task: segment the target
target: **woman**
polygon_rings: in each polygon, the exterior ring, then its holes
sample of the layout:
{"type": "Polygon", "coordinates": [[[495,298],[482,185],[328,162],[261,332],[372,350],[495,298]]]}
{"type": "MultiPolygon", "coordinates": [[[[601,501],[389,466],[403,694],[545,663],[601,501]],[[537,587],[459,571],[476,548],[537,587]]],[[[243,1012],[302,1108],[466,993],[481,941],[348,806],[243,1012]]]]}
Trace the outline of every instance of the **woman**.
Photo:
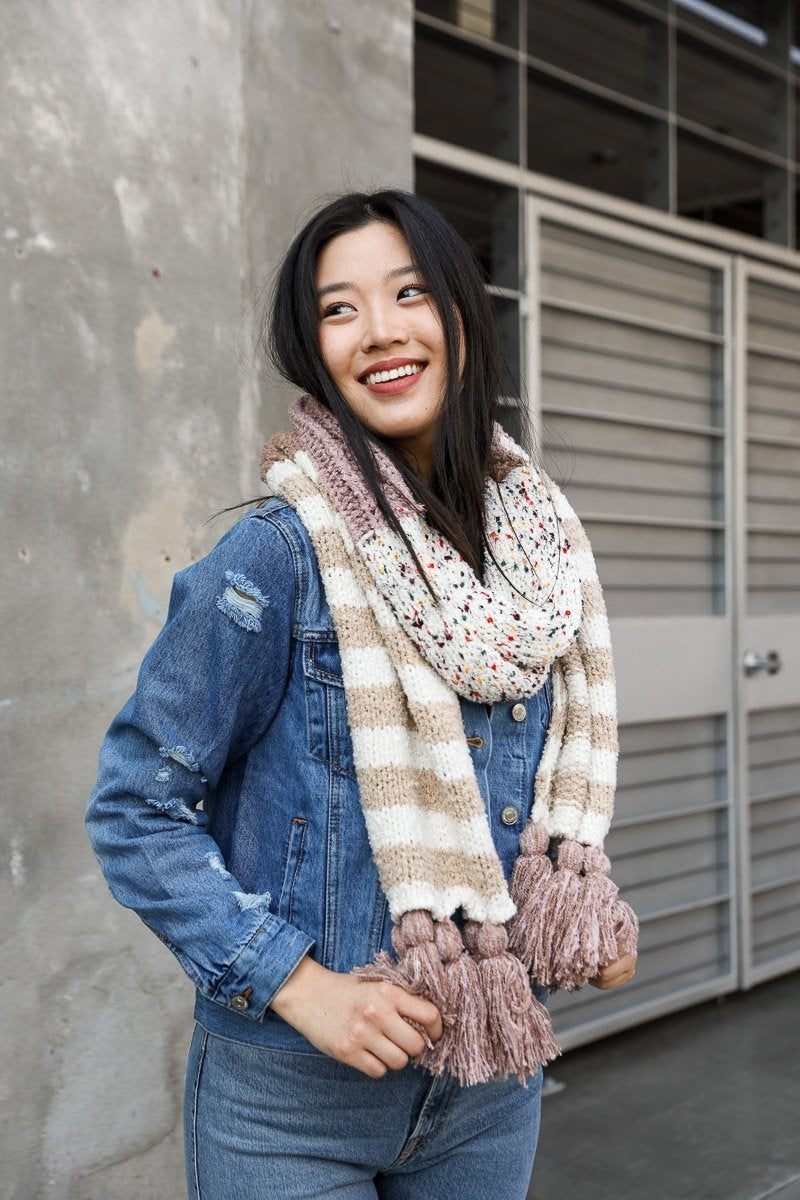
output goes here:
{"type": "Polygon", "coordinates": [[[265,340],[282,374],[305,393],[291,408],[291,427],[264,446],[261,471],[270,497],[227,532],[208,556],[176,575],[165,627],[144,659],[136,691],[108,729],[87,814],[88,831],[113,895],[139,915],[171,949],[197,987],[196,1023],[185,1077],[185,1144],[189,1192],[202,1200],[239,1194],[268,1197],[524,1197],[538,1137],[542,1064],[559,1052],[544,1003],[548,987],[618,986],[634,973],[636,917],[618,898],[600,847],[610,822],[617,748],[613,680],[606,617],[588,542],[565,498],[496,422],[500,352],[477,261],[454,230],[429,204],[405,192],[342,196],[322,209],[295,238],[279,273],[265,340]]]}

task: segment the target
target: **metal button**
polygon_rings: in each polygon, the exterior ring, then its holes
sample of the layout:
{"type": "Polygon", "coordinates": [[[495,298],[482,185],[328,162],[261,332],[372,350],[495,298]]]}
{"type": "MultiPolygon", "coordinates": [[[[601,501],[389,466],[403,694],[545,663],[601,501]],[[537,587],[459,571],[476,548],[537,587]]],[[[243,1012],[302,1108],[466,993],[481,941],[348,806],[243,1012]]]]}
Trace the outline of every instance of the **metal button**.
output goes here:
{"type": "Polygon", "coordinates": [[[512,805],[505,806],[501,813],[501,819],[503,823],[509,826],[516,824],[519,818],[519,812],[517,808],[512,805]]]}
{"type": "Polygon", "coordinates": [[[483,738],[479,735],[475,735],[467,737],[467,742],[471,747],[480,748],[484,745],[483,738]]]}
{"type": "Polygon", "coordinates": [[[238,994],[231,997],[231,1007],[238,1011],[246,1011],[249,1007],[249,1001],[244,995],[238,994]]]}
{"type": "Polygon", "coordinates": [[[512,707],[511,714],[514,720],[520,722],[526,718],[527,712],[526,706],[523,703],[519,702],[512,707]]]}

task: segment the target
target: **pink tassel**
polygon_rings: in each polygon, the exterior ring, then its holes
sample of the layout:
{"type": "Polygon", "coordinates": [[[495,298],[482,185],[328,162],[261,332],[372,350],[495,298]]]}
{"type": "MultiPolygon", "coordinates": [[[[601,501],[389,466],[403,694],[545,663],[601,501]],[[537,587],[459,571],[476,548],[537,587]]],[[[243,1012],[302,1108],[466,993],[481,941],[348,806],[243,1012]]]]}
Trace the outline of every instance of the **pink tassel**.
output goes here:
{"type": "Polygon", "coordinates": [[[520,837],[520,851],[512,872],[510,892],[518,911],[508,925],[510,951],[521,960],[533,981],[554,989],[575,990],[596,975],[602,967],[628,953],[636,953],[639,926],[635,913],[618,895],[618,888],[609,877],[610,863],[600,847],[585,847],[572,839],[566,839],[559,845],[556,869],[546,854],[549,839],[543,824],[529,821],[520,837]]]}
{"type": "Polygon", "coordinates": [[[583,860],[583,846],[570,839],[562,842],[559,847],[557,868],[553,873],[539,920],[539,935],[530,969],[532,977],[542,984],[573,990],[574,986],[572,965],[580,947],[580,934],[579,919],[582,908],[583,890],[583,879],[580,874],[583,860]]]}
{"type": "Polygon", "coordinates": [[[519,958],[508,952],[508,936],[504,926],[488,922],[467,921],[463,938],[471,954],[477,962],[482,990],[486,1000],[486,1057],[494,1079],[503,1079],[513,1073],[525,1087],[528,1077],[536,1073],[539,1065],[556,1057],[561,1052],[552,1028],[549,1012],[532,994],[526,970],[519,958]]]}
{"type": "Polygon", "coordinates": [[[553,877],[553,863],[546,853],[550,838],[541,822],[528,821],[520,837],[518,856],[513,867],[510,884],[510,893],[518,911],[508,924],[509,948],[522,962],[532,978],[537,979],[544,958],[545,932],[543,916],[553,877]]]}
{"type": "Polygon", "coordinates": [[[618,889],[608,876],[610,862],[601,849],[594,847],[585,847],[583,856],[584,880],[581,907],[577,918],[576,935],[577,946],[569,967],[562,964],[562,985],[572,989],[594,977],[602,965],[613,961],[616,957],[616,940],[614,936],[614,906],[618,889]]]}
{"type": "MultiPolygon", "coordinates": [[[[443,1024],[450,1004],[451,985],[446,973],[437,948],[434,922],[429,912],[421,909],[404,913],[392,929],[392,943],[398,956],[396,960],[384,951],[379,952],[371,963],[353,969],[351,973],[369,981],[383,981],[399,986],[436,1004],[442,1014],[443,1024]]],[[[408,1022],[421,1033],[429,1048],[434,1047],[425,1027],[415,1021],[408,1022]]]]}
{"type": "Polygon", "coordinates": [[[457,1076],[462,1085],[483,1082],[491,1078],[491,1069],[485,1057],[486,1007],[477,966],[467,954],[458,928],[450,918],[435,923],[426,910],[412,910],[402,915],[392,931],[392,941],[399,958],[395,961],[385,952],[380,952],[371,964],[353,969],[352,973],[366,980],[383,980],[400,986],[437,1004],[442,1017],[443,1033],[436,1043],[431,1042],[425,1029],[416,1022],[409,1021],[425,1038],[427,1047],[415,1061],[436,1076],[447,1070],[457,1076]]]}
{"type": "Polygon", "coordinates": [[[451,996],[456,1003],[450,1015],[452,1019],[443,1029],[443,1034],[431,1050],[424,1050],[419,1060],[421,1065],[437,1076],[446,1070],[457,1077],[462,1086],[486,1082],[492,1077],[492,1069],[486,1055],[486,1006],[477,965],[463,949],[459,956],[447,965],[451,970],[453,989],[451,996]]]}
{"type": "Polygon", "coordinates": [[[628,954],[637,954],[638,947],[639,921],[634,911],[627,902],[617,898],[613,909],[614,933],[617,945],[616,959],[628,954]]]}
{"type": "MultiPolygon", "coordinates": [[[[553,948],[551,967],[554,985],[573,991],[596,976],[602,967],[617,960],[623,953],[634,952],[638,933],[638,921],[629,906],[618,898],[618,888],[609,877],[610,862],[600,847],[584,847],[582,853],[584,874],[581,883],[578,906],[571,913],[572,919],[564,925],[564,934],[553,948]]],[[[559,866],[564,849],[569,846],[567,862],[573,871],[578,843],[564,842],[559,851],[559,866]]]]}
{"type": "Polygon", "coordinates": [[[441,1009],[448,1006],[449,984],[436,940],[436,926],[428,910],[419,909],[406,912],[392,930],[392,942],[398,958],[407,990],[417,994],[423,994],[441,1009]]]}

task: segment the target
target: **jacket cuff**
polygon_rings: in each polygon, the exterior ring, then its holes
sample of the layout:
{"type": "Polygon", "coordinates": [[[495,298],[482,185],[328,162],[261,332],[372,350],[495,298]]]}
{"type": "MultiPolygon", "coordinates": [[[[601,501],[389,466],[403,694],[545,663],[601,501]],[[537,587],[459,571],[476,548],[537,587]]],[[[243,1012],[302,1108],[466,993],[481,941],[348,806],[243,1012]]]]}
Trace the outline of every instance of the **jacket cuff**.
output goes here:
{"type": "Polygon", "coordinates": [[[270,913],[245,944],[211,995],[212,1000],[252,1020],[263,1020],[272,999],[296,968],[302,959],[315,944],[315,940],[281,918],[270,913]]]}

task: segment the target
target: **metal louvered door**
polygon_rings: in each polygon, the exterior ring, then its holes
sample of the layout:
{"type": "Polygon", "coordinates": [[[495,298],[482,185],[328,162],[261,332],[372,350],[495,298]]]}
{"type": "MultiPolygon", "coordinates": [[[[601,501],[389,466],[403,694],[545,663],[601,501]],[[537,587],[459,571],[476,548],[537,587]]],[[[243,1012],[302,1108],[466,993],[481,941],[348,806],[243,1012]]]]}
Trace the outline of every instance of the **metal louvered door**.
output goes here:
{"type": "Polygon", "coordinates": [[[546,466],[567,492],[592,541],[609,610],[618,681],[621,750],[615,820],[606,843],[616,881],[641,918],[640,954],[635,979],[618,991],[557,992],[551,1000],[556,1027],[565,1048],[737,987],[736,827],[736,720],[733,657],[732,453],[731,256],[533,196],[527,212],[527,391],[538,418],[546,466]]]}
{"type": "Polygon", "coordinates": [[[739,447],[738,470],[744,480],[735,524],[740,531],[738,604],[743,614],[739,626],[740,772],[746,783],[740,853],[742,974],[744,987],[800,965],[800,276],[739,260],[736,275],[737,315],[736,412],[744,434],[739,447]]]}

